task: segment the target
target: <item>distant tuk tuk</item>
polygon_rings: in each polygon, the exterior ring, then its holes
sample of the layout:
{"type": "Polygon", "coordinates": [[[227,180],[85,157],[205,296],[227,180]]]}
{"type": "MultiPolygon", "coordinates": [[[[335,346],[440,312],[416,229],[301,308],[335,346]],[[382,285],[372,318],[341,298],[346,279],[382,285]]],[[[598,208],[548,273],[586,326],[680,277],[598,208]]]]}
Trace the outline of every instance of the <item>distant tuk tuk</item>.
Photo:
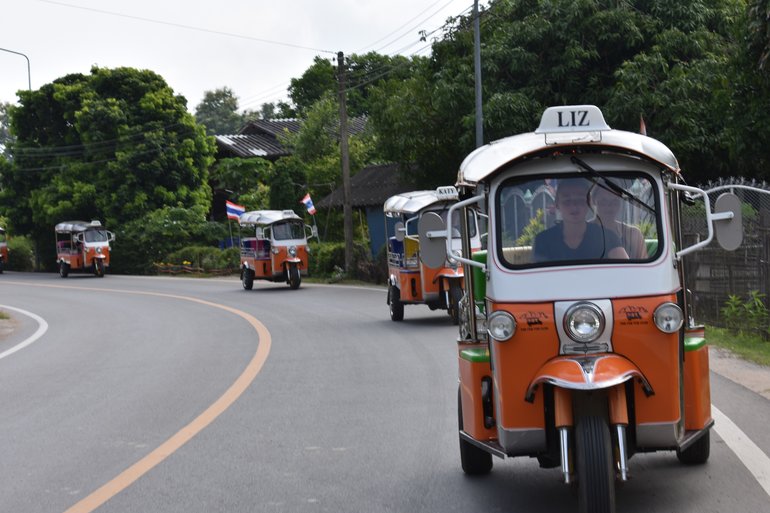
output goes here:
{"type": "Polygon", "coordinates": [[[420,231],[423,253],[437,252],[465,265],[465,281],[457,356],[459,367],[458,405],[460,462],[467,474],[486,474],[492,470],[492,457],[536,456],[542,468],[560,468],[563,481],[575,487],[580,512],[615,512],[616,483],[629,479],[629,459],[638,452],[673,451],[684,464],[705,464],[710,454],[711,411],[708,351],[703,327],[694,324],[692,299],[685,279],[686,255],[717,240],[724,249],[736,249],[743,239],[740,200],[732,194],[722,194],[712,205],[705,191],[685,185],[676,157],[663,143],[644,135],[611,129],[597,106],[548,107],[535,132],[512,136],[478,148],[463,160],[456,183],[461,199],[449,212],[475,211],[489,215],[487,250],[472,252],[465,227],[461,256],[449,241],[449,229],[420,231]],[[681,205],[702,200],[708,238],[686,247],[680,223],[681,205]]]}
{"type": "Polygon", "coordinates": [[[90,272],[99,277],[103,277],[110,264],[110,242],[115,240],[114,234],[104,228],[100,221],[94,220],[89,222],[83,221],[67,221],[59,223],[55,226],[55,233],[57,256],[57,263],[60,276],[65,279],[71,271],[90,272]]]}
{"type": "Polygon", "coordinates": [[[5,266],[7,265],[8,259],[8,251],[6,233],[4,228],[0,227],[0,274],[2,274],[5,266]]]}
{"type": "Polygon", "coordinates": [[[302,277],[308,275],[309,251],[307,238],[313,234],[313,229],[309,226],[292,210],[258,210],[246,212],[240,215],[239,221],[241,228],[252,231],[254,236],[242,237],[241,242],[241,268],[240,277],[244,290],[251,290],[255,279],[277,282],[286,282],[292,290],[299,288],[302,277]]]}
{"type": "MultiPolygon", "coordinates": [[[[419,226],[425,220],[434,221],[433,228],[441,229],[446,220],[450,206],[457,201],[457,190],[451,187],[434,190],[413,191],[395,195],[386,200],[383,208],[386,218],[388,277],[388,290],[386,302],[389,306],[391,320],[402,321],[404,316],[404,305],[419,304],[427,305],[431,310],[440,309],[447,311],[454,324],[459,320],[459,303],[462,293],[464,271],[456,261],[449,261],[441,254],[432,265],[425,264],[420,248],[419,226]]],[[[482,247],[475,211],[468,211],[471,248],[474,252],[482,247]]],[[[453,223],[453,233],[449,243],[453,251],[460,252],[460,224],[456,213],[453,223]]]]}

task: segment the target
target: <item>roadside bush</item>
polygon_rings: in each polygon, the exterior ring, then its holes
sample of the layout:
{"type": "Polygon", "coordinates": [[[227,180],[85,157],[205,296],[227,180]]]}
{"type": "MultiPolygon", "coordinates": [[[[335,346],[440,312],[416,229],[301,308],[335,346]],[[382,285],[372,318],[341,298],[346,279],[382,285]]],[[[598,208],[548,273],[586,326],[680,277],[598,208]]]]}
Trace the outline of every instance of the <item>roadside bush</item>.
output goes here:
{"type": "Polygon", "coordinates": [[[218,248],[206,246],[188,246],[168,254],[164,263],[178,265],[188,265],[194,268],[201,269],[205,272],[229,270],[231,272],[236,272],[239,266],[240,260],[240,252],[238,248],[229,248],[222,250],[218,248]]]}
{"type": "MultiPolygon", "coordinates": [[[[309,269],[310,276],[331,279],[339,279],[345,276],[344,270],[345,260],[345,242],[330,242],[320,243],[314,242],[309,244],[311,249],[309,269]]],[[[384,283],[386,279],[387,267],[380,259],[372,259],[368,245],[360,242],[355,242],[353,248],[352,271],[346,276],[349,278],[374,283],[384,283]]]]}
{"type": "Polygon", "coordinates": [[[32,243],[27,237],[19,236],[9,238],[8,243],[9,254],[6,269],[16,271],[29,272],[34,270],[34,253],[32,243]]]}
{"type": "Polygon", "coordinates": [[[744,333],[759,334],[766,339],[770,333],[768,326],[770,319],[770,315],[764,301],[765,295],[756,290],[750,292],[748,298],[744,300],[735,295],[730,295],[722,309],[725,325],[731,330],[738,333],[744,333]]]}

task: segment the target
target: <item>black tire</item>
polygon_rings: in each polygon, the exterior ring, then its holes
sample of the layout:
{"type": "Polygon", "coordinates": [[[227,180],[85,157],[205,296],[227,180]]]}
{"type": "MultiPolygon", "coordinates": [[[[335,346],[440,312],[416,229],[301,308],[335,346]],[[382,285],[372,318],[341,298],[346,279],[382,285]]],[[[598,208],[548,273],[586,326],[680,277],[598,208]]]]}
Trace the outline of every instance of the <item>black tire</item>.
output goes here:
{"type": "Polygon", "coordinates": [[[67,277],[69,273],[69,265],[67,264],[63,261],[62,260],[59,264],[59,273],[62,278],[67,278],[67,277]]]}
{"type": "Polygon", "coordinates": [[[241,274],[241,278],[242,284],[244,290],[252,290],[253,287],[254,275],[253,271],[249,269],[243,269],[241,274]]]}
{"type": "Polygon", "coordinates": [[[301,276],[299,268],[296,264],[292,264],[289,268],[289,284],[291,289],[295,290],[299,288],[301,283],[301,276]]]}
{"type": "MultiPolygon", "coordinates": [[[[492,455],[475,446],[461,437],[459,439],[461,465],[465,474],[470,475],[485,475],[491,472],[493,466],[492,455]]],[[[460,391],[458,388],[458,422],[459,430],[463,430],[462,405],[460,391]]]]}
{"type": "Polygon", "coordinates": [[[94,273],[96,277],[104,277],[104,262],[101,260],[94,260],[93,267],[94,265],[94,273]]]}
{"type": "Polygon", "coordinates": [[[575,428],[575,448],[577,477],[578,499],[580,513],[615,513],[615,478],[613,466],[613,456],[610,432],[607,421],[602,417],[594,415],[586,415],[578,418],[575,428]]]}
{"type": "Polygon", "coordinates": [[[706,463],[710,455],[710,429],[685,450],[681,451],[677,449],[676,453],[678,458],[681,463],[689,465],[698,465],[706,463]]]}
{"type": "Polygon", "coordinates": [[[460,287],[458,283],[452,282],[449,289],[449,299],[450,303],[448,306],[448,312],[454,325],[458,325],[460,317],[460,302],[462,298],[463,292],[462,288],[460,287]]]}
{"type": "Polygon", "coordinates": [[[3,274],[4,267],[4,263],[1,259],[0,261],[0,274],[3,274]]]}
{"type": "Polygon", "coordinates": [[[400,293],[399,289],[392,285],[390,285],[388,295],[389,293],[389,298],[390,316],[392,321],[402,321],[404,317],[404,306],[400,299],[400,293]]]}

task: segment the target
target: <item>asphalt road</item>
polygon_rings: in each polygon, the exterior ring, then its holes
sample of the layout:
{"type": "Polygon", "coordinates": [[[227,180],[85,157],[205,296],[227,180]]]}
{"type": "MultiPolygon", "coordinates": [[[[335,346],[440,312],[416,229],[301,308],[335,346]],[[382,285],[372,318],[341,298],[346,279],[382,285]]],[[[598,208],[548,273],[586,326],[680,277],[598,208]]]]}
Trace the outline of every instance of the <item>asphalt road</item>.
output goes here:
{"type": "MultiPolygon", "coordinates": [[[[295,292],[280,284],[255,283],[255,289],[246,293],[235,279],[207,279],[72,276],[64,280],[53,274],[4,273],[0,278],[0,305],[16,308],[17,329],[0,344],[0,513],[80,512],[532,512],[577,511],[576,496],[559,481],[559,470],[543,470],[531,459],[495,460],[495,470],[484,478],[467,478],[460,469],[456,425],[456,330],[445,313],[418,306],[406,307],[404,323],[390,322],[383,289],[305,284],[295,292]],[[17,346],[37,333],[38,338],[24,347],[17,346]],[[41,319],[48,328],[41,335],[41,319]]],[[[618,512],[770,512],[769,493],[718,431],[712,434],[712,457],[705,466],[683,467],[672,453],[640,454],[630,460],[632,479],[617,491],[618,512]]],[[[717,375],[712,375],[712,401],[764,455],[770,454],[770,400],[717,375]]]]}

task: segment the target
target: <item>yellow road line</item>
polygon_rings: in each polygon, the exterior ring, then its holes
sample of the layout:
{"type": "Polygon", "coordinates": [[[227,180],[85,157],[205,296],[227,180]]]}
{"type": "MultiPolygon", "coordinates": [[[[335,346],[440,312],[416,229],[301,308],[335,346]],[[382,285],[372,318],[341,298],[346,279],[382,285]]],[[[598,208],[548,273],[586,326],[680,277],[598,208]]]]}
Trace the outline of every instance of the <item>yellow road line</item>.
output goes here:
{"type": "Polygon", "coordinates": [[[14,282],[20,285],[119,293],[154,296],[183,300],[221,309],[234,314],[246,320],[257,332],[259,341],[256,352],[242,373],[220,398],[212,404],[196,418],[147,455],[83,499],[65,511],[65,513],[87,513],[91,512],[125,489],[172,454],[206,427],[237,400],[248,387],[262,368],[270,352],[271,338],[269,331],[259,320],[249,314],[234,308],[192,297],[153,292],[56,285],[49,285],[14,282]]]}

